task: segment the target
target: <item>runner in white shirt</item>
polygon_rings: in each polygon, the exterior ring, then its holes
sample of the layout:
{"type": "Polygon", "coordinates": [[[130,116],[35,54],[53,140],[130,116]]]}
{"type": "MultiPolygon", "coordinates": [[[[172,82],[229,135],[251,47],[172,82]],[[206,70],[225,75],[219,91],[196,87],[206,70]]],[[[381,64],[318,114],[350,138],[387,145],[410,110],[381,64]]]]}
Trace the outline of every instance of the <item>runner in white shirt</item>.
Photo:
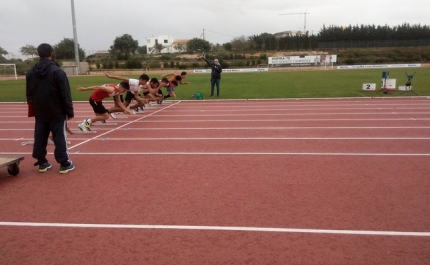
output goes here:
{"type": "MultiPolygon", "coordinates": [[[[148,100],[140,97],[139,93],[142,88],[147,86],[147,82],[149,81],[149,77],[145,74],[143,74],[138,78],[140,79],[130,79],[125,77],[119,76],[113,76],[106,72],[106,74],[105,72],[106,77],[123,81],[129,83],[130,87],[129,91],[127,91],[126,96],[125,96],[123,105],[127,108],[130,104],[133,99],[135,99],[137,103],[133,106],[133,108],[130,107],[132,113],[135,114],[136,111],[132,109],[136,109],[139,107],[143,107],[147,102],[148,104],[148,100]]],[[[120,111],[122,111],[122,110],[116,107],[114,107],[109,109],[109,113],[120,111]]]]}

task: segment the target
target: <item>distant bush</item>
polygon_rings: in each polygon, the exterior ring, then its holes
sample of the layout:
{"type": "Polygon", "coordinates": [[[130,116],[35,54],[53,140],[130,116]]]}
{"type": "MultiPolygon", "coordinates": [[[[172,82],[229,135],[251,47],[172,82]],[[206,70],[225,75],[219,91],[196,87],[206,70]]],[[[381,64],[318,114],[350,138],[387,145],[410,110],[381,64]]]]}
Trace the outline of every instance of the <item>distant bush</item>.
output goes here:
{"type": "Polygon", "coordinates": [[[136,59],[129,59],[131,60],[127,60],[125,66],[128,69],[138,69],[142,68],[142,64],[141,61],[140,61],[136,59]]]}
{"type": "Polygon", "coordinates": [[[352,65],[355,64],[355,60],[353,58],[350,58],[346,59],[345,63],[348,65],[352,65]]]}

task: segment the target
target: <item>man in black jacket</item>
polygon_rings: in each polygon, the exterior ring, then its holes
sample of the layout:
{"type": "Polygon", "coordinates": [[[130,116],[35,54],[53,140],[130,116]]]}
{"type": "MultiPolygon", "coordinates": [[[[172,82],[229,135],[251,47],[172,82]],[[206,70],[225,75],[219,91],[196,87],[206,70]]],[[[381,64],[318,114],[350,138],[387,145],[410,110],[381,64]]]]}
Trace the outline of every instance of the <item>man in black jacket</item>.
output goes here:
{"type": "Polygon", "coordinates": [[[52,58],[53,54],[53,49],[51,45],[44,43],[39,45],[37,49],[40,60],[27,74],[26,79],[26,95],[29,108],[29,113],[33,111],[35,118],[35,128],[34,137],[33,158],[37,159],[35,166],[39,165],[39,172],[45,172],[53,166],[46,160],[47,148],[47,142],[51,131],[55,146],[54,155],[56,160],[60,165],[60,173],[66,173],[74,169],[75,167],[69,157],[65,132],[66,122],[74,117],[74,112],[69,83],[66,74],[52,58]]]}
{"type": "Polygon", "coordinates": [[[204,53],[202,57],[204,59],[206,63],[210,66],[212,70],[211,73],[211,77],[210,82],[211,80],[211,93],[210,97],[213,97],[214,93],[214,87],[216,84],[217,90],[217,96],[219,96],[220,92],[220,82],[222,70],[222,68],[218,60],[219,59],[215,59],[212,64],[209,60],[206,59],[204,53]]]}

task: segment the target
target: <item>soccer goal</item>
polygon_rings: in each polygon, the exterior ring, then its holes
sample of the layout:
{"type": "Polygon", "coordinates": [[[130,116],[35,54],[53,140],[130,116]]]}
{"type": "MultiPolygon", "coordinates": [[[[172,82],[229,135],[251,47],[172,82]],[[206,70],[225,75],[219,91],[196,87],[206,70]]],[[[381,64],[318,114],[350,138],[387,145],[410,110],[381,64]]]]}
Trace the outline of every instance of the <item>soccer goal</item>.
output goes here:
{"type": "Polygon", "coordinates": [[[13,76],[14,74],[16,81],[17,79],[16,65],[14,64],[0,64],[0,67],[4,68],[2,69],[4,70],[0,71],[0,77],[5,76],[5,77],[9,76],[13,76]]]}
{"type": "Polygon", "coordinates": [[[331,62],[325,61],[321,63],[319,67],[320,70],[333,70],[333,62],[331,62]]]}

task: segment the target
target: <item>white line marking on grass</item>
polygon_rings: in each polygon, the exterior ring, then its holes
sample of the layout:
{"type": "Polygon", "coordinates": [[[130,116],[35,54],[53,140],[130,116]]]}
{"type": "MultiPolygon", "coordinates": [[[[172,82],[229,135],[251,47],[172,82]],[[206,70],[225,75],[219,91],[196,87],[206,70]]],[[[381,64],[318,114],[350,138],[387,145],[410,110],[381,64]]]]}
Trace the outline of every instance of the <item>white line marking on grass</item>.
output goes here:
{"type": "Polygon", "coordinates": [[[118,130],[123,127],[141,120],[154,114],[171,107],[180,103],[182,101],[178,101],[173,104],[166,107],[164,107],[147,115],[141,117],[132,121],[126,123],[101,134],[91,138],[87,140],[72,146],[68,148],[70,150],[76,147],[88,142],[92,140],[100,137],[114,131],[118,130]]]}
{"type": "Polygon", "coordinates": [[[86,228],[109,229],[138,229],[181,230],[193,230],[216,231],[257,232],[297,233],[322,234],[362,235],[393,236],[430,237],[430,232],[418,232],[396,231],[382,231],[360,230],[345,230],[323,229],[309,229],[287,228],[252,227],[228,226],[199,226],[177,225],[148,225],[126,224],[91,224],[69,223],[48,223],[26,222],[0,222],[0,226],[31,227],[42,227],[65,228],[86,228]]]}

